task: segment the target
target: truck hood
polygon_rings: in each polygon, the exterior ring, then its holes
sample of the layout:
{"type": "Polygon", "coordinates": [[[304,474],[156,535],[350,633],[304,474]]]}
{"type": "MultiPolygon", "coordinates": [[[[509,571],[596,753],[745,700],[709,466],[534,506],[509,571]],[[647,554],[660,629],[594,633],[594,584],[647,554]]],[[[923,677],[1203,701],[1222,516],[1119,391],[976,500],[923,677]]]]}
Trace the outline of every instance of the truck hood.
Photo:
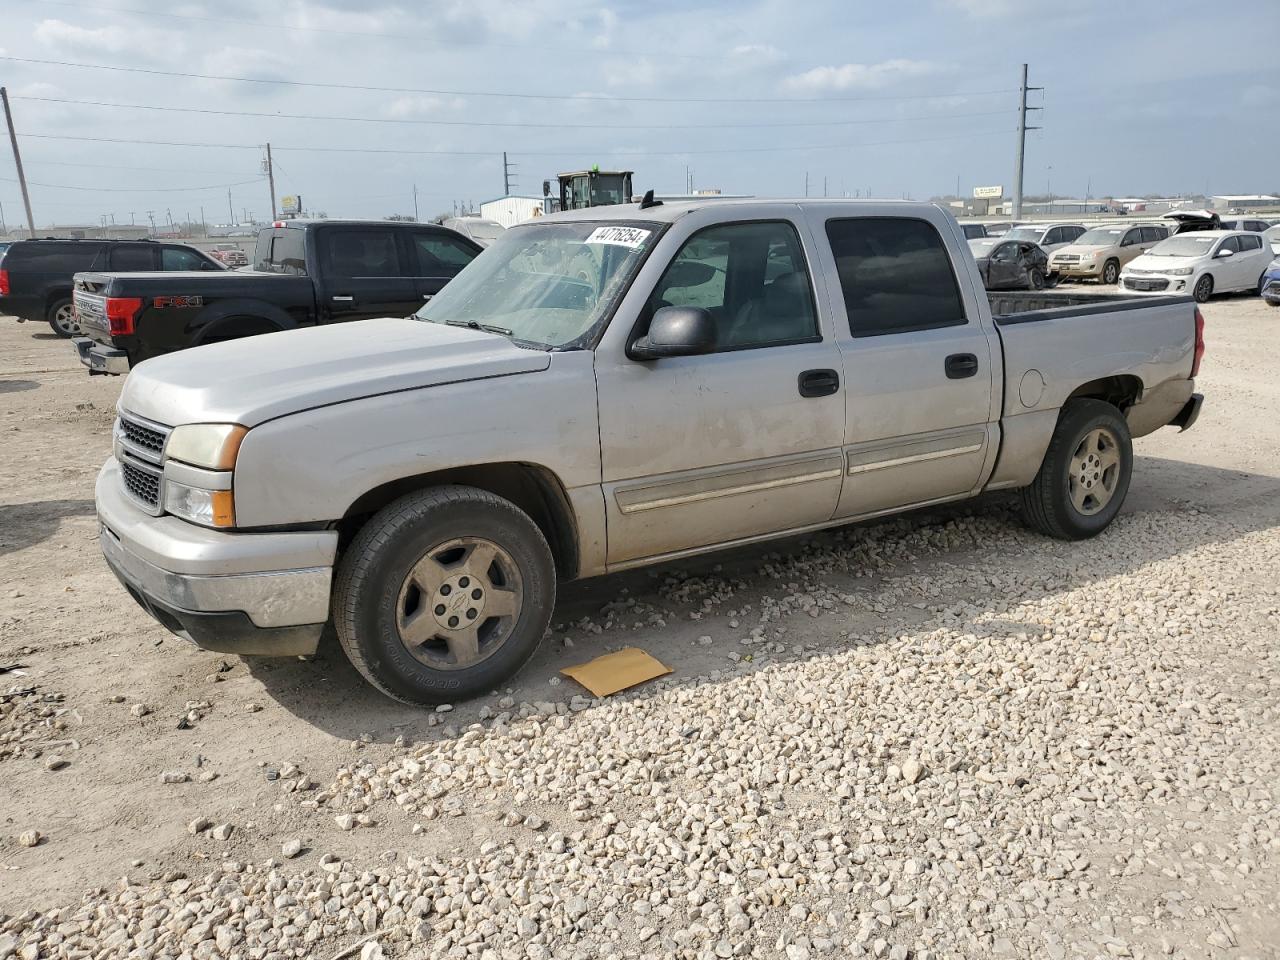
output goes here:
{"type": "Polygon", "coordinates": [[[1143,254],[1136,258],[1126,267],[1126,271],[1148,271],[1163,272],[1173,269],[1189,267],[1194,270],[1208,263],[1211,258],[1198,256],[1165,256],[1149,254],[1143,254]]]}
{"type": "Polygon", "coordinates": [[[546,370],[550,363],[550,353],[518,347],[501,335],[409,319],[384,318],[267,334],[183,351],[144,361],[129,373],[119,404],[121,409],[168,426],[201,422],[255,425],[290,413],[365,397],[456,382],[546,370]]]}

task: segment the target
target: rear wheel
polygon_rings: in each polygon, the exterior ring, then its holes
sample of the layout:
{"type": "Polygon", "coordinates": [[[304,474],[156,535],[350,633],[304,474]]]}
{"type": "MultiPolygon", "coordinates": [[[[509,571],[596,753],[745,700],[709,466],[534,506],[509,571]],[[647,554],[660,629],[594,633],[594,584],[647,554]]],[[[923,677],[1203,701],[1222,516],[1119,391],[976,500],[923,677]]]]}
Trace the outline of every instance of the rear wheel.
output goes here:
{"type": "Polygon", "coordinates": [[[1127,422],[1116,407],[1102,400],[1073,400],[1064,407],[1040,470],[1032,484],[1021,491],[1024,518],[1031,527],[1056,539],[1077,540],[1095,536],[1108,526],[1119,511],[1127,494],[1132,472],[1132,444],[1127,422]]]}
{"type": "Polygon", "coordinates": [[[410,704],[427,705],[464,699],[487,692],[516,673],[536,650],[550,619],[555,599],[555,573],[551,552],[537,525],[513,503],[483,490],[448,485],[406,495],[372,517],[352,542],[339,565],[332,610],[339,639],[351,662],[367,680],[387,695],[410,704]]]}
{"type": "Polygon", "coordinates": [[[1101,277],[1101,283],[1109,285],[1113,285],[1117,282],[1119,274],[1120,266],[1118,261],[1113,259],[1107,261],[1104,265],[1101,277]]]}
{"type": "Polygon", "coordinates": [[[81,329],[76,319],[72,300],[68,298],[58,300],[51,304],[47,312],[47,319],[53,331],[61,337],[67,338],[81,333],[81,329]]]}
{"type": "Polygon", "coordinates": [[[1204,303],[1208,301],[1213,294],[1214,286],[1213,277],[1205,273],[1197,282],[1193,290],[1193,298],[1198,303],[1204,303]]]}

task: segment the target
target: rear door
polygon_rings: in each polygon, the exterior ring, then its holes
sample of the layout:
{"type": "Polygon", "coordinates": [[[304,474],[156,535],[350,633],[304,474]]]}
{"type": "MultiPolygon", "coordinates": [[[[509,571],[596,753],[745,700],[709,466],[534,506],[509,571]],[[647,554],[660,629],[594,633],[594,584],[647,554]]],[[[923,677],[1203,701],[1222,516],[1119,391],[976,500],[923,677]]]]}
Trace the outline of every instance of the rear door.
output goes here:
{"type": "Polygon", "coordinates": [[[218,265],[193,249],[179,246],[163,246],[160,251],[160,269],[167,272],[174,271],[220,271],[218,265]]]}
{"type": "Polygon", "coordinates": [[[1261,235],[1256,233],[1235,237],[1239,251],[1233,259],[1238,261],[1235,286],[1242,290],[1254,290],[1259,288],[1259,283],[1270,261],[1270,251],[1264,243],[1261,235]]]}
{"type": "Polygon", "coordinates": [[[812,210],[811,229],[830,243],[822,253],[846,379],[845,478],[836,516],[846,518],[969,495],[977,489],[998,445],[998,427],[993,424],[993,398],[1000,395],[1002,379],[999,350],[992,348],[974,286],[958,277],[942,235],[948,226],[942,213],[923,209],[919,218],[896,216],[848,216],[844,209],[812,210]]]}
{"type": "Polygon", "coordinates": [[[477,244],[446,230],[424,229],[407,231],[407,254],[414,271],[419,303],[426,302],[478,255],[481,249],[477,244]]]}
{"type": "Polygon", "coordinates": [[[323,305],[331,322],[383,317],[404,317],[414,313],[421,301],[414,275],[416,268],[407,263],[407,251],[402,251],[395,228],[374,225],[330,226],[317,231],[317,236],[323,305]]]}

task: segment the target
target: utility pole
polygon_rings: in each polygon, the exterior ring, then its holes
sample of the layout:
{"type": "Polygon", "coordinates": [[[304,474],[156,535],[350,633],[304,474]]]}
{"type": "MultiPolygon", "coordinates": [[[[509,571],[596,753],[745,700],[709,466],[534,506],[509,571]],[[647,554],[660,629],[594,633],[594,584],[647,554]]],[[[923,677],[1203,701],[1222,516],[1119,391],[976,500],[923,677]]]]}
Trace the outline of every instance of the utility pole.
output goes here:
{"type": "Polygon", "coordinates": [[[35,231],[34,220],[28,190],[12,117],[10,105],[6,88],[0,86],[0,98],[2,102],[16,169],[27,218],[30,238],[35,239],[35,231]]]}
{"type": "Polygon", "coordinates": [[[227,193],[229,216],[228,225],[234,225],[236,221],[232,204],[232,194],[230,189],[228,189],[227,193]]]}
{"type": "Polygon", "coordinates": [[[808,171],[805,171],[804,188],[804,197],[808,199],[809,193],[809,175],[808,171]]]}
{"type": "Polygon", "coordinates": [[[518,165],[508,161],[505,150],[502,155],[503,161],[504,196],[511,195],[511,183],[512,179],[511,171],[518,165]]]}
{"type": "Polygon", "coordinates": [[[266,163],[270,194],[271,208],[271,220],[276,221],[276,196],[271,147],[269,141],[266,145],[266,163]]]}
{"type": "Polygon", "coordinates": [[[1039,127],[1028,127],[1026,122],[1028,110],[1039,110],[1039,107],[1027,107],[1027,92],[1033,90],[1044,90],[1040,87],[1028,87],[1028,64],[1021,65],[1020,101],[1018,141],[1012,209],[1012,219],[1020,219],[1022,211],[1026,131],[1040,129],[1039,127]]]}
{"type": "Polygon", "coordinates": [[[416,185],[414,183],[413,188],[414,218],[415,222],[419,221],[419,216],[418,193],[416,185]]]}
{"type": "Polygon", "coordinates": [[[148,210],[147,215],[150,225],[150,236],[154,236],[155,232],[155,226],[154,211],[148,210]]]}
{"type": "Polygon", "coordinates": [[[826,198],[828,197],[828,179],[826,175],[824,175],[823,182],[823,197],[826,198]]]}
{"type": "Polygon", "coordinates": [[[203,206],[200,207],[202,231],[202,236],[207,238],[208,234],[207,223],[203,206]]]}
{"type": "Polygon", "coordinates": [[[4,219],[3,204],[0,202],[0,236],[7,236],[8,230],[4,219]]]}

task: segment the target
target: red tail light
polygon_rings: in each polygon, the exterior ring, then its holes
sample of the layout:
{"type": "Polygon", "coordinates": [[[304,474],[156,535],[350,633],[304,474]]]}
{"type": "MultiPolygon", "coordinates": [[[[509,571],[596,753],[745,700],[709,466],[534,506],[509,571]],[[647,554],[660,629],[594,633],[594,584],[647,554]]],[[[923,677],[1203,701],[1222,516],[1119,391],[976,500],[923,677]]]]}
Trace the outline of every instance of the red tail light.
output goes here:
{"type": "Polygon", "coordinates": [[[108,320],[110,335],[129,335],[135,333],[135,318],[142,305],[142,298],[107,298],[105,302],[105,312],[108,320]]]}
{"type": "Polygon", "coordinates": [[[1198,306],[1194,313],[1195,335],[1194,358],[1190,377],[1197,377],[1205,350],[1204,329],[1204,318],[1198,306]]]}
{"type": "Polygon", "coordinates": [[[9,295],[10,291],[10,283],[8,270],[0,269],[0,296],[9,295]]]}

